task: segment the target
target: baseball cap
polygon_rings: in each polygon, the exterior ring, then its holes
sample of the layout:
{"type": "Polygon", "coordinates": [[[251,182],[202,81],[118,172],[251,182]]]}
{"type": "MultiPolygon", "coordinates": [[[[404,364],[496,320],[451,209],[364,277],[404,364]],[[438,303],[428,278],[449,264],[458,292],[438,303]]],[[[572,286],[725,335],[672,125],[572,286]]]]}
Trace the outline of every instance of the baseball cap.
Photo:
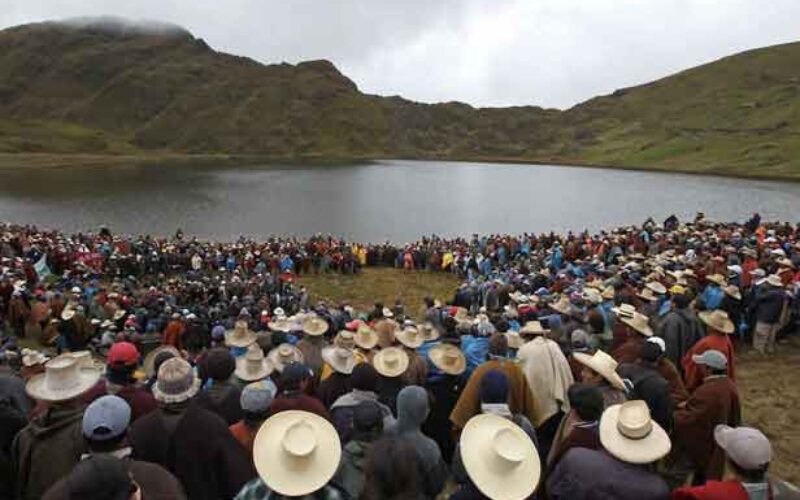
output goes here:
{"type": "Polygon", "coordinates": [[[107,357],[107,365],[136,365],[139,361],[140,355],[135,345],[129,342],[116,342],[110,347],[107,357]]]}
{"type": "Polygon", "coordinates": [[[714,431],[714,437],[716,442],[726,453],[730,460],[743,469],[748,470],[758,470],[771,461],[772,457],[772,450],[770,442],[764,434],[755,428],[745,426],[733,428],[723,424],[718,424],[714,431]]]}
{"type": "Polygon", "coordinates": [[[130,407],[126,401],[119,397],[114,395],[107,395],[99,398],[92,402],[86,409],[83,416],[82,425],[82,430],[85,437],[91,440],[98,441],[103,441],[113,439],[122,435],[127,430],[131,415],[131,411],[130,407]]]}
{"type": "Polygon", "coordinates": [[[254,413],[263,413],[267,411],[271,403],[277,392],[277,387],[272,381],[267,379],[249,384],[243,389],[240,399],[240,404],[243,411],[254,413]]]}
{"type": "Polygon", "coordinates": [[[708,350],[699,355],[693,355],[692,360],[697,364],[705,365],[711,368],[719,370],[727,368],[727,358],[723,353],[717,350],[708,350]]]}

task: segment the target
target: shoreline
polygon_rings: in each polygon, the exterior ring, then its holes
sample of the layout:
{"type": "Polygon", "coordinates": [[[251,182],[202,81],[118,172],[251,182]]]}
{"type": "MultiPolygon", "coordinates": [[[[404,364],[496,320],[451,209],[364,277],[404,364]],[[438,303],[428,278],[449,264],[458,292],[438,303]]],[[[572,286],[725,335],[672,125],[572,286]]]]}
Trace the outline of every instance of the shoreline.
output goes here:
{"type": "Polygon", "coordinates": [[[412,161],[429,161],[463,163],[503,164],[598,169],[669,174],[681,174],[697,176],[729,178],[733,179],[800,183],[800,174],[745,174],[712,169],[706,170],[653,166],[619,165],[588,162],[577,159],[495,157],[491,156],[453,157],[402,155],[340,156],[305,155],[301,156],[279,156],[254,154],[204,153],[200,154],[186,153],[155,152],[139,154],[108,154],[72,153],[66,154],[44,153],[0,153],[0,169],[93,167],[100,168],[116,168],[147,165],[172,165],[191,164],[241,166],[262,164],[267,165],[308,165],[329,166],[346,165],[354,163],[367,164],[379,161],[401,160],[412,161]]]}

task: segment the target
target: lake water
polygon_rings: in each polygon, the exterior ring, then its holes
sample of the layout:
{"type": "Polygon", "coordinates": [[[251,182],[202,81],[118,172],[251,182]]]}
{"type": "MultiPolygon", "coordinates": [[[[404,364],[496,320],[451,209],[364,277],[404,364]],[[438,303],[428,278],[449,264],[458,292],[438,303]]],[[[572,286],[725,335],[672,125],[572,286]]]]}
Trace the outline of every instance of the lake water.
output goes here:
{"type": "Polygon", "coordinates": [[[570,167],[414,161],[384,161],[367,164],[339,166],[282,166],[236,167],[149,166],[114,168],[0,169],[0,220],[34,224],[71,231],[96,229],[103,223],[116,232],[168,235],[180,227],[189,235],[229,241],[241,235],[257,236],[329,233],[365,241],[408,241],[430,234],[457,235],[596,229],[641,222],[651,215],[659,222],[673,212],[683,220],[702,210],[713,220],[744,220],[756,210],[769,220],[800,221],[800,183],[791,183],[570,167]]]}

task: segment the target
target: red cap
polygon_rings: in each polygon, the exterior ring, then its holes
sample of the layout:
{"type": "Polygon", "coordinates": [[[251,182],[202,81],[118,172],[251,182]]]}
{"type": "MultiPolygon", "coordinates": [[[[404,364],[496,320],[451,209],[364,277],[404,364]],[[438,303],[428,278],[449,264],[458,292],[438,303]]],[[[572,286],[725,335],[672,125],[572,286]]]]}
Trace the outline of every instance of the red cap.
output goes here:
{"type": "Polygon", "coordinates": [[[129,342],[117,342],[112,345],[107,356],[107,363],[110,365],[120,364],[127,365],[133,365],[138,364],[140,355],[135,345],[129,342]]]}

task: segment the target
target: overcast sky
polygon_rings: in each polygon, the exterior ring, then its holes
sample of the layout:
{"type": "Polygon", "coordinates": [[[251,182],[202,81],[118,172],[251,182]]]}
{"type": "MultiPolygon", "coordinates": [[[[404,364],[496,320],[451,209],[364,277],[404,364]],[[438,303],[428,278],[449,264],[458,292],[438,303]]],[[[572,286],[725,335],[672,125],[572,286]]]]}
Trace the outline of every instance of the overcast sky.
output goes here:
{"type": "Polygon", "coordinates": [[[266,63],[289,62],[323,58],[331,60],[365,92],[405,97],[428,102],[459,100],[478,106],[522,105],[527,104],[565,108],[599,94],[648,81],[749,48],[800,40],[800,0],[219,0],[0,0],[0,27],[6,27],[29,22],[78,16],[108,15],[167,21],[184,26],[218,50],[247,56],[266,63]]]}

